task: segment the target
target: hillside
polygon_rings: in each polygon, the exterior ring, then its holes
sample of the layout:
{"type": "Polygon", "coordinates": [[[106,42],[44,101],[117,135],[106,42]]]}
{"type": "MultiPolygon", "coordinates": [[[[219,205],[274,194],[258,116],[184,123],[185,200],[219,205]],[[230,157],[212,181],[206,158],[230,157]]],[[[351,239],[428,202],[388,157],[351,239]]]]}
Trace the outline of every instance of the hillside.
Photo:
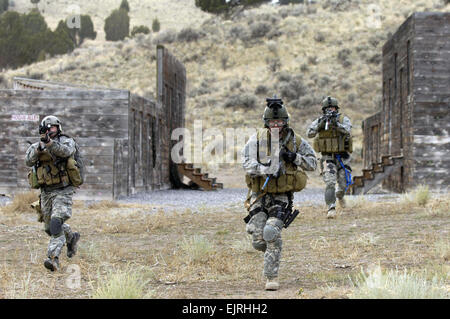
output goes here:
{"type": "MultiPolygon", "coordinates": [[[[120,42],[105,42],[100,35],[96,41],[87,41],[70,55],[57,57],[19,69],[6,71],[3,76],[8,80],[17,75],[37,77],[50,80],[129,89],[138,94],[152,97],[156,86],[155,54],[157,42],[166,45],[186,66],[188,79],[187,126],[191,127],[195,118],[203,121],[203,128],[216,127],[224,131],[226,127],[260,127],[265,97],[276,94],[286,100],[291,117],[291,125],[303,135],[306,127],[320,110],[319,103],[323,96],[330,95],[337,97],[341,104],[341,111],[352,118],[356,140],[355,163],[360,164],[361,140],[361,122],[365,117],[378,111],[381,106],[381,47],[387,39],[409,15],[416,11],[445,11],[449,9],[442,0],[413,1],[363,0],[355,1],[335,0],[319,1],[313,4],[282,6],[267,5],[244,11],[238,10],[228,19],[204,13],[195,7],[194,1],[148,1],[146,5],[139,1],[130,1],[132,26],[143,23],[150,25],[156,11],[161,23],[161,31],[156,34],[142,35],[120,42]]],[[[98,3],[81,1],[82,13],[93,14],[96,31],[102,31],[102,20],[112,8],[121,4],[119,0],[98,3]]],[[[55,1],[57,8],[41,6],[50,25],[55,25],[59,19],[58,14],[66,1],[55,1]]],[[[28,2],[16,0],[16,8],[28,2]]]]}

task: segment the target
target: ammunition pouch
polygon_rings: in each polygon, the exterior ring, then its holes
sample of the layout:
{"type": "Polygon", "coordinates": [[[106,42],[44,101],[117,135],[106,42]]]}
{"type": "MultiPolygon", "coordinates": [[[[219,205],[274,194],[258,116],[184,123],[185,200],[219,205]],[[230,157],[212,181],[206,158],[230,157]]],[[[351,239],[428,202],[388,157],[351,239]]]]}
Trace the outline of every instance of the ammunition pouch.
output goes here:
{"type": "MultiPolygon", "coordinates": [[[[352,153],[353,151],[353,143],[352,136],[346,135],[338,132],[336,128],[331,128],[328,130],[323,130],[323,129],[318,132],[318,136],[314,139],[313,143],[313,147],[314,151],[322,153],[341,153],[345,152],[352,153]]],[[[341,123],[344,116],[339,116],[338,122],[341,123]]]]}
{"type": "Polygon", "coordinates": [[[40,187],[37,176],[37,171],[35,166],[33,166],[32,169],[29,170],[28,175],[28,181],[31,188],[35,189],[39,189],[40,187]]]}
{"type": "MultiPolygon", "coordinates": [[[[270,178],[265,189],[269,193],[299,192],[305,188],[307,183],[307,175],[301,170],[297,168],[297,170],[290,169],[285,171],[285,173],[277,178],[270,178]]],[[[253,192],[260,192],[267,177],[263,176],[255,176],[253,177],[248,174],[245,177],[248,188],[253,192]]]]}
{"type": "Polygon", "coordinates": [[[68,176],[71,184],[76,187],[81,185],[82,183],[82,179],[80,171],[77,165],[77,163],[73,157],[67,158],[67,162],[66,167],[68,176]]]}
{"type": "Polygon", "coordinates": [[[313,142],[313,147],[316,152],[327,153],[339,153],[346,152],[351,153],[353,150],[353,145],[352,136],[346,136],[342,135],[338,136],[327,136],[328,134],[323,134],[319,133],[319,136],[316,137],[313,142]]]}
{"type": "Polygon", "coordinates": [[[70,157],[67,159],[58,159],[57,161],[53,161],[53,159],[47,152],[39,156],[39,163],[30,170],[28,174],[28,179],[29,183],[32,188],[41,188],[47,191],[65,187],[69,185],[77,186],[81,185],[83,181],[82,179],[80,170],[74,158],[70,157]]]}

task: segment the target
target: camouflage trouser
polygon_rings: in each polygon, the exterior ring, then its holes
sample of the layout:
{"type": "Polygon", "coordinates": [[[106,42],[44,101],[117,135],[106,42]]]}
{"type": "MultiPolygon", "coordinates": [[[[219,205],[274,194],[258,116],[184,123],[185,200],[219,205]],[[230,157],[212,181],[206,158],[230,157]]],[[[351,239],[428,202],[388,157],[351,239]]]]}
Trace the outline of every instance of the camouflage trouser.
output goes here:
{"type": "Polygon", "coordinates": [[[44,230],[51,238],[48,247],[47,253],[48,257],[57,257],[59,256],[64,245],[72,239],[73,234],[69,225],[64,223],[62,224],[62,231],[58,234],[52,235],[50,231],[50,223],[52,218],[59,218],[64,222],[70,218],[72,214],[72,198],[74,191],[74,187],[70,186],[65,188],[51,191],[41,191],[41,206],[44,222],[44,230]]]}
{"type": "MultiPolygon", "coordinates": [[[[246,227],[246,231],[252,235],[252,246],[256,249],[264,252],[264,276],[270,279],[277,277],[280,263],[282,246],[281,231],[283,227],[283,223],[282,220],[272,215],[280,211],[282,207],[281,204],[284,203],[288,204],[288,196],[285,194],[267,194],[261,198],[251,207],[251,212],[258,211],[249,221],[246,227]]],[[[250,201],[252,204],[260,193],[252,193],[250,201]]]]}
{"type": "MultiPolygon", "coordinates": [[[[329,209],[336,206],[335,205],[336,198],[341,199],[345,196],[345,190],[347,186],[345,171],[342,166],[337,159],[330,157],[325,156],[321,158],[321,165],[323,165],[323,179],[326,185],[325,190],[325,201],[329,209]]],[[[351,167],[349,166],[351,158],[345,156],[341,159],[345,167],[346,166],[347,170],[351,171],[351,167]]]]}

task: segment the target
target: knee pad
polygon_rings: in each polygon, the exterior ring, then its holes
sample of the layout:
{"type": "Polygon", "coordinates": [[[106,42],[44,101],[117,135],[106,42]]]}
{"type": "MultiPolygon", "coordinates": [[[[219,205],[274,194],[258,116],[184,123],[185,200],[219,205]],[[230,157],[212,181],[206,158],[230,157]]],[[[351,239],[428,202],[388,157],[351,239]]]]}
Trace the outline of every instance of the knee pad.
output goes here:
{"type": "Polygon", "coordinates": [[[279,235],[279,231],[278,228],[272,225],[266,225],[263,230],[263,239],[267,242],[271,242],[275,240],[278,236],[279,235]]]}
{"type": "Polygon", "coordinates": [[[335,194],[338,199],[342,199],[344,196],[344,191],[336,191],[336,192],[335,194]]]}
{"type": "Polygon", "coordinates": [[[45,229],[44,231],[50,236],[51,236],[51,233],[49,229],[45,229]]]}
{"type": "Polygon", "coordinates": [[[325,201],[327,205],[334,203],[336,200],[335,188],[327,187],[325,190],[325,201]]]}
{"type": "Polygon", "coordinates": [[[53,217],[55,218],[51,218],[50,225],[50,232],[52,236],[54,236],[59,235],[62,231],[62,227],[63,223],[62,219],[53,217]]]}
{"type": "Polygon", "coordinates": [[[261,241],[254,241],[253,240],[252,245],[256,250],[262,251],[264,252],[266,250],[267,246],[265,242],[261,241]]]}

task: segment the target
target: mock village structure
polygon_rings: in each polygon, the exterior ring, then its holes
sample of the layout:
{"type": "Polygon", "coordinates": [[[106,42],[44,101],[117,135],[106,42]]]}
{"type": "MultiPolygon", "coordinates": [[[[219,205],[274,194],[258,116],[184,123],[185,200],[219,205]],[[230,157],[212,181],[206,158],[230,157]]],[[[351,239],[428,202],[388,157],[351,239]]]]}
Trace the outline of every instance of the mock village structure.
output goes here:
{"type": "Polygon", "coordinates": [[[450,167],[450,114],[450,12],[423,12],[415,13],[407,19],[384,45],[382,54],[383,74],[382,82],[383,88],[382,111],[364,120],[363,125],[364,140],[363,145],[363,159],[364,163],[363,176],[354,177],[353,194],[365,193],[381,182],[383,187],[392,191],[402,192],[423,183],[436,190],[448,190],[450,183],[449,171],[450,167]]]}
{"type": "Polygon", "coordinates": [[[20,78],[15,78],[13,89],[0,90],[0,142],[2,146],[0,153],[0,194],[11,194],[29,190],[27,175],[29,168],[25,166],[24,159],[27,148],[39,138],[38,127],[41,120],[47,115],[56,115],[62,122],[63,132],[75,138],[80,147],[85,162],[86,181],[77,192],[77,197],[94,198],[116,198],[144,191],[183,187],[182,176],[187,175],[196,184],[206,189],[214,189],[223,186],[188,163],[176,164],[170,158],[171,146],[178,141],[171,141],[171,130],[180,127],[184,127],[186,103],[186,68],[163,46],[157,46],[157,99],[153,100],[133,94],[128,90],[90,88],[81,85],[58,83],[20,78]]]}

